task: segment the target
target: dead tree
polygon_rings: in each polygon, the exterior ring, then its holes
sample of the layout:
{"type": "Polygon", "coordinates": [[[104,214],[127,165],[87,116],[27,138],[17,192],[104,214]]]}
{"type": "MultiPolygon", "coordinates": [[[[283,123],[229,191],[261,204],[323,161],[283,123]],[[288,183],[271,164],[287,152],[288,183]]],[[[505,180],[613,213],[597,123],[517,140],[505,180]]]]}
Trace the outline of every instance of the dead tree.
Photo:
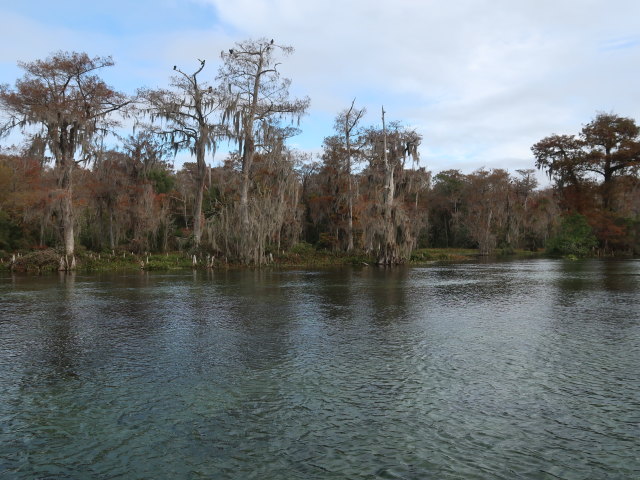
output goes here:
{"type": "Polygon", "coordinates": [[[354,98],[349,108],[340,113],[336,119],[335,128],[341,135],[344,139],[346,150],[346,173],[348,184],[347,201],[348,207],[347,216],[347,244],[346,248],[347,252],[352,251],[354,246],[353,237],[353,189],[352,166],[352,143],[356,128],[359,122],[367,111],[363,108],[359,109],[354,108],[355,102],[354,98]]]}
{"type": "Polygon", "coordinates": [[[195,73],[187,74],[176,66],[172,68],[179,74],[172,77],[170,84],[173,89],[141,90],[140,95],[145,102],[144,111],[153,121],[159,120],[163,123],[157,130],[158,134],[171,144],[176,154],[178,150],[187,149],[196,159],[197,171],[193,229],[193,243],[197,249],[201,243],[204,220],[202,210],[204,189],[207,177],[205,155],[207,151],[215,153],[217,141],[223,134],[222,126],[216,120],[216,115],[222,113],[223,105],[223,96],[220,91],[205,83],[199,83],[198,76],[205,67],[205,60],[199,60],[200,64],[195,73]]]}

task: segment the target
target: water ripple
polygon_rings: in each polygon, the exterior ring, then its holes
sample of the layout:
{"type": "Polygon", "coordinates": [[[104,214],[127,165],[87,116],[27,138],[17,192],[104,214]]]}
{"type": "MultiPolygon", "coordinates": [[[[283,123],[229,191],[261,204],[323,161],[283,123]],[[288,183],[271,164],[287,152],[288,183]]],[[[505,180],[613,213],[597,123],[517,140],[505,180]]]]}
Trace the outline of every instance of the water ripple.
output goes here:
{"type": "Polygon", "coordinates": [[[230,272],[84,277],[75,280],[43,277],[0,284],[0,478],[127,478],[422,479],[639,478],[640,470],[640,335],[638,262],[570,262],[538,261],[384,270],[230,272]]]}

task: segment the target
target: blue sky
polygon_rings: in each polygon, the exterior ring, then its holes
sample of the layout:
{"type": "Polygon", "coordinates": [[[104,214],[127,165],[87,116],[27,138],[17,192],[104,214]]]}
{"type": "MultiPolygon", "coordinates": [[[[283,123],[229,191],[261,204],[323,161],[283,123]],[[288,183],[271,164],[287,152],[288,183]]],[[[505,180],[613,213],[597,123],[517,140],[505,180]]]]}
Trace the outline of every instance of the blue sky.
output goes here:
{"type": "Polygon", "coordinates": [[[0,83],[12,83],[22,74],[15,62],[44,58],[56,50],[82,50],[91,55],[111,55],[116,63],[102,75],[115,88],[131,94],[139,87],[166,86],[174,63],[189,71],[199,57],[208,59],[206,74],[215,77],[220,51],[232,47],[235,41],[264,36],[295,47],[294,55],[283,60],[281,71],[293,81],[292,94],[311,97],[311,109],[300,125],[304,133],[292,140],[293,147],[318,153],[324,137],[331,134],[335,115],[357,97],[357,105],[368,108],[367,124],[378,124],[380,107],[383,103],[390,119],[399,120],[422,133],[421,164],[434,172],[455,168],[468,172],[481,167],[516,169],[533,168],[530,145],[552,133],[575,133],[599,111],[613,112],[640,120],[640,91],[637,80],[640,62],[640,2],[633,0],[398,0],[385,2],[372,0],[139,0],[102,2],[25,0],[0,0],[0,43],[0,83]]]}

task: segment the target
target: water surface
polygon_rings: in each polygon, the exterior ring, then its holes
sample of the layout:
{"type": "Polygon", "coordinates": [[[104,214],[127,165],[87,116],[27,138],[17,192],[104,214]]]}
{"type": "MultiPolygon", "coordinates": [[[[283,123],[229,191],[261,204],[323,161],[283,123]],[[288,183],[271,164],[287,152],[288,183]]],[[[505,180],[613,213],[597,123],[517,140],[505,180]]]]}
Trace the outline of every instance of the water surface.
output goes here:
{"type": "Polygon", "coordinates": [[[640,262],[538,260],[483,264],[435,265],[421,268],[153,273],[0,277],[0,478],[112,478],[401,479],[640,478],[640,262]]]}

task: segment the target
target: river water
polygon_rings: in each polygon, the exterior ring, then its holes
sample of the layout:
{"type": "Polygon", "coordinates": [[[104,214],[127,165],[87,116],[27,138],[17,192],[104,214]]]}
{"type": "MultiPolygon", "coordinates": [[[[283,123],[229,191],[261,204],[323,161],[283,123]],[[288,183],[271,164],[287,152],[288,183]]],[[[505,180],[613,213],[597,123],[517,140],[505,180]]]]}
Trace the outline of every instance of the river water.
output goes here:
{"type": "Polygon", "coordinates": [[[640,261],[592,261],[534,260],[389,269],[364,268],[314,271],[249,270],[221,272],[138,273],[100,275],[0,276],[0,478],[265,479],[569,479],[640,478],[640,261]]]}

